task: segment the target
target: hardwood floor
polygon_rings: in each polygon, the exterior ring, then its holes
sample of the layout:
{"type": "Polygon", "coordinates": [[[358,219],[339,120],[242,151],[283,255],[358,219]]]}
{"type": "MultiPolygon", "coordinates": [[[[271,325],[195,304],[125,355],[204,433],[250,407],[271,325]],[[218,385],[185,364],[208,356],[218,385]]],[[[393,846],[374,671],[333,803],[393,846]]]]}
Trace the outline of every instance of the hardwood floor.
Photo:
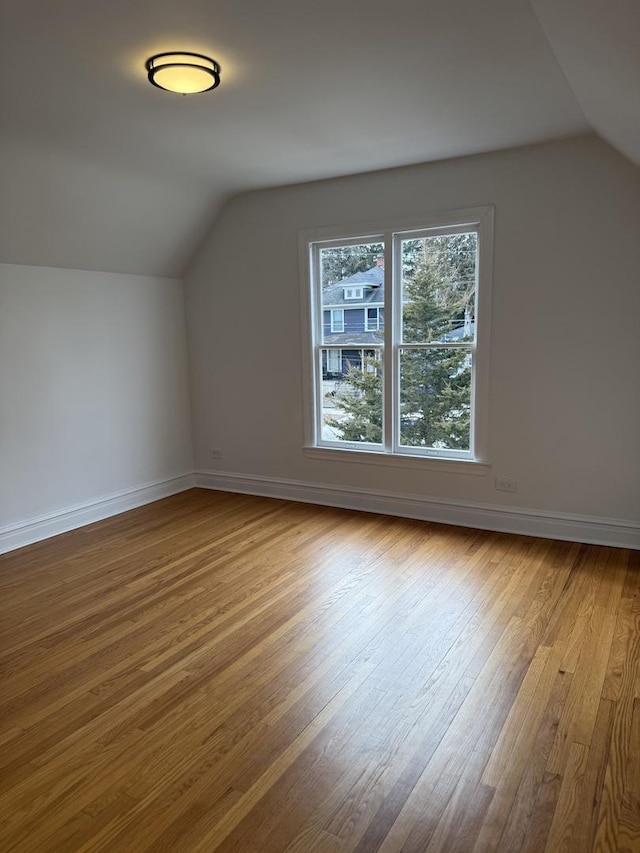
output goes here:
{"type": "Polygon", "coordinates": [[[395,853],[399,851],[601,851],[640,852],[640,553],[477,531],[272,500],[195,490],[0,557],[2,611],[1,851],[242,851],[246,853],[395,853]]]}

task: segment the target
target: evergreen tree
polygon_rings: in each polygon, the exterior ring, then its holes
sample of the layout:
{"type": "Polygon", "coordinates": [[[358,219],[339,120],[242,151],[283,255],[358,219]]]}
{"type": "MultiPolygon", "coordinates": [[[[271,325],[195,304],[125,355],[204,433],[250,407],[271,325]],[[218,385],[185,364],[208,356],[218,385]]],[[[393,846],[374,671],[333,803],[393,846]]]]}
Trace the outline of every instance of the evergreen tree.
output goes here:
{"type": "MultiPolygon", "coordinates": [[[[429,336],[429,330],[424,324],[404,325],[404,341],[417,342],[439,339],[469,324],[474,321],[477,248],[477,236],[474,232],[431,237],[418,241],[408,241],[403,244],[403,275],[405,283],[404,301],[415,296],[416,301],[420,301],[420,288],[415,287],[426,274],[431,278],[430,295],[444,312],[435,331],[429,336]],[[420,259],[416,264],[416,248],[412,245],[410,253],[406,253],[406,247],[415,242],[421,243],[420,259]]],[[[405,303],[405,315],[408,308],[405,303]]]]}
{"type": "Polygon", "coordinates": [[[408,446],[459,449],[468,449],[470,437],[470,399],[471,375],[467,352],[453,349],[409,350],[402,355],[400,400],[401,414],[401,444],[408,446]]]}
{"type": "MultiPolygon", "coordinates": [[[[457,449],[470,447],[470,400],[471,374],[469,353],[465,350],[435,348],[426,350],[405,350],[401,357],[400,413],[401,419],[401,441],[404,445],[457,449]]],[[[457,328],[463,325],[473,303],[475,272],[475,245],[469,246],[469,238],[475,239],[475,234],[465,235],[449,235],[425,239],[423,257],[415,276],[406,280],[403,304],[403,339],[408,342],[424,343],[443,342],[457,328]]]]}
{"type": "Polygon", "coordinates": [[[348,387],[346,391],[336,395],[340,410],[349,416],[346,420],[331,419],[327,421],[327,425],[337,430],[342,441],[367,442],[378,444],[382,442],[382,415],[383,411],[381,362],[371,353],[365,354],[364,366],[357,365],[351,366],[346,374],[345,381],[348,387]]]}

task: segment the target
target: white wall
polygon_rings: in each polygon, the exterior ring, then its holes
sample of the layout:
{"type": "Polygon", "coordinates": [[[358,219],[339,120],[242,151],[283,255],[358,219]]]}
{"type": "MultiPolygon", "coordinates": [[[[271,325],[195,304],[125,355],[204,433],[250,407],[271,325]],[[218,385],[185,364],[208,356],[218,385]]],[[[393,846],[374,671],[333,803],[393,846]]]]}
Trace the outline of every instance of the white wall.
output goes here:
{"type": "Polygon", "coordinates": [[[228,204],[186,275],[187,315],[197,469],[359,489],[637,522],[640,510],[640,170],[593,136],[551,144],[241,195],[228,204]],[[490,409],[490,473],[484,477],[312,460],[304,457],[299,282],[297,239],[298,230],[485,205],[495,204],[495,267],[493,297],[490,409]],[[495,475],[517,480],[516,494],[494,490],[495,475]],[[212,463],[209,448],[221,448],[224,458],[212,463]]]}
{"type": "Polygon", "coordinates": [[[29,520],[191,472],[192,456],[183,289],[179,280],[74,270],[4,265],[0,265],[0,532],[29,520]]]}

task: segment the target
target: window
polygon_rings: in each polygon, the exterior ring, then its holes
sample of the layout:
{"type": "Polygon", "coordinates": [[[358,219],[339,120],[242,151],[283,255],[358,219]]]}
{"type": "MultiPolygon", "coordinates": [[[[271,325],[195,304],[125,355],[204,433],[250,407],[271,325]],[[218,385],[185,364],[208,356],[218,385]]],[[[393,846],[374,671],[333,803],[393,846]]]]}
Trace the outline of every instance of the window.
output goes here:
{"type": "Polygon", "coordinates": [[[327,364],[327,373],[338,374],[342,372],[342,352],[338,349],[331,349],[327,351],[326,366],[327,364]]]}
{"type": "Polygon", "coordinates": [[[344,296],[345,300],[363,300],[363,287],[361,286],[359,287],[348,287],[344,288],[344,296]]]}
{"type": "Polygon", "coordinates": [[[366,310],[365,331],[376,331],[382,328],[379,308],[367,308],[366,310]]]}
{"type": "Polygon", "coordinates": [[[451,213],[422,221],[340,231],[329,229],[301,234],[301,251],[306,273],[304,298],[308,309],[308,334],[305,342],[307,427],[306,444],[311,451],[355,451],[354,461],[373,461],[380,464],[421,465],[424,460],[443,459],[445,469],[455,470],[454,460],[464,463],[486,462],[486,419],[488,388],[487,360],[490,307],[493,207],[451,213]],[[344,331],[344,311],[331,310],[331,331],[344,332],[340,352],[326,337],[321,321],[326,300],[332,300],[336,285],[334,256],[339,256],[343,278],[364,271],[361,259],[374,256],[381,243],[384,247],[384,282],[376,293],[385,308],[376,307],[365,307],[365,331],[376,348],[362,349],[362,333],[344,331]],[[323,365],[327,373],[339,356],[343,362],[341,383],[329,392],[323,384],[323,365]],[[343,356],[345,344],[362,354],[356,361],[343,356]]]}
{"type": "Polygon", "coordinates": [[[344,309],[331,309],[331,332],[335,333],[339,332],[340,333],[344,332],[344,309]]]}

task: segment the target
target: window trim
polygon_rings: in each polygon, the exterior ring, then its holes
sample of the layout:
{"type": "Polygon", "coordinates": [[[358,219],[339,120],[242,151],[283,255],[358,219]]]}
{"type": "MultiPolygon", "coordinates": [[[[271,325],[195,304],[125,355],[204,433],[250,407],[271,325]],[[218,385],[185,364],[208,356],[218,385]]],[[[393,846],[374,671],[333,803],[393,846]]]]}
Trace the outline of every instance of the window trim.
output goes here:
{"type": "MultiPolygon", "coordinates": [[[[491,290],[493,274],[493,238],[494,206],[488,205],[419,216],[300,231],[298,237],[302,292],[301,296],[304,427],[304,453],[310,458],[320,458],[455,472],[486,473],[490,466],[488,451],[491,290]],[[392,309],[391,270],[399,261],[394,250],[394,234],[406,240],[414,231],[423,234],[428,230],[434,235],[468,230],[470,226],[478,232],[478,288],[476,310],[476,363],[472,379],[473,421],[471,443],[472,454],[399,446],[395,450],[388,438],[392,430],[386,429],[382,444],[322,442],[316,395],[321,344],[315,342],[312,330],[318,330],[318,317],[322,317],[321,295],[317,289],[312,299],[312,280],[319,280],[319,252],[314,252],[314,244],[322,244],[322,249],[337,246],[359,245],[366,242],[382,242],[384,246],[385,268],[385,315],[399,323],[399,312],[392,309]],[[314,347],[318,347],[319,358],[314,357],[314,347]]],[[[384,422],[388,423],[397,405],[398,383],[392,380],[398,373],[400,344],[395,343],[390,361],[393,373],[385,370],[385,398],[384,422]]],[[[384,348],[390,348],[394,331],[395,340],[399,342],[398,329],[385,322],[384,333],[384,348]]]]}

